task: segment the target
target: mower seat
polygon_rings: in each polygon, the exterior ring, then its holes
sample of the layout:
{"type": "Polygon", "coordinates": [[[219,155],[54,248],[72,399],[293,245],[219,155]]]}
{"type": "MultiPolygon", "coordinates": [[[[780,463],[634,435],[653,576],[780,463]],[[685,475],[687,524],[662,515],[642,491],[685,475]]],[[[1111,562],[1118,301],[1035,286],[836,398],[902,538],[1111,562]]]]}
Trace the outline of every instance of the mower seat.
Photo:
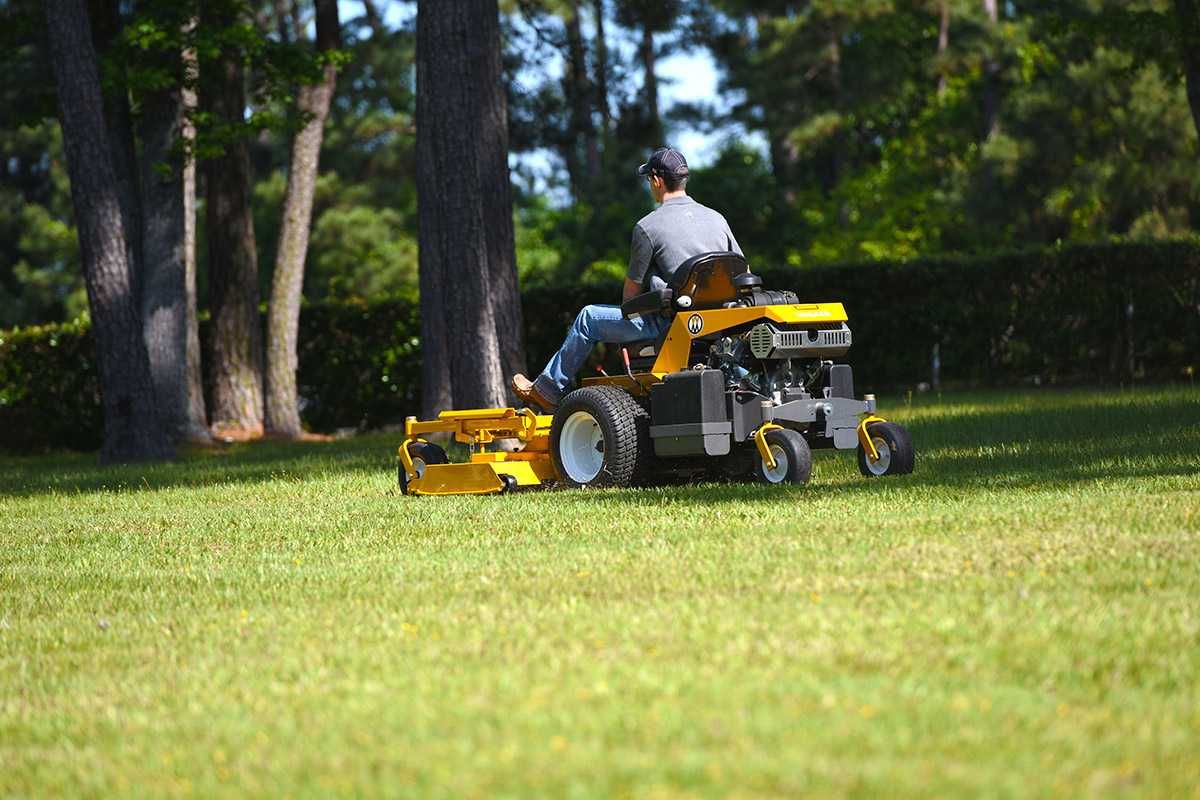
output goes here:
{"type": "Polygon", "coordinates": [[[750,271],[744,256],[731,252],[711,252],[692,257],[680,265],[667,285],[635,296],[622,304],[622,315],[628,318],[654,313],[664,313],[670,318],[676,311],[714,309],[737,299],[738,292],[734,279],[750,271]]]}

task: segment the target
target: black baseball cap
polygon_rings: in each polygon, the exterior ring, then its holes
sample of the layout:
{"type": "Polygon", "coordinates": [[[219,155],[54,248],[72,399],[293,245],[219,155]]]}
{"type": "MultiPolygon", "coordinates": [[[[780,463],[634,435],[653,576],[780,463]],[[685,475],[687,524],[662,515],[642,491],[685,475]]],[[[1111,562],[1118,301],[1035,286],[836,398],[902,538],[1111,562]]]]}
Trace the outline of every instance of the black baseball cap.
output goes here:
{"type": "Polygon", "coordinates": [[[639,176],[655,175],[664,176],[672,176],[680,178],[688,176],[689,170],[685,157],[679,151],[671,147],[661,147],[653,152],[647,162],[639,166],[638,171],[639,176]]]}

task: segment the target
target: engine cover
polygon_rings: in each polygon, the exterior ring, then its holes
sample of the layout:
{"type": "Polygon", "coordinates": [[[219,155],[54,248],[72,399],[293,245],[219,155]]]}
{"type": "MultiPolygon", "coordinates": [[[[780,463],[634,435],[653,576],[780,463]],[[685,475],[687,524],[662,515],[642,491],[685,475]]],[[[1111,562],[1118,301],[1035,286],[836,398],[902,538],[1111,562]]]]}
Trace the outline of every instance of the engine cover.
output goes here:
{"type": "Polygon", "coordinates": [[[754,357],[762,359],[802,358],[806,357],[823,358],[842,356],[849,350],[852,340],[850,329],[844,322],[835,328],[815,328],[796,330],[781,330],[771,323],[764,322],[754,326],[747,334],[747,340],[754,357]]]}

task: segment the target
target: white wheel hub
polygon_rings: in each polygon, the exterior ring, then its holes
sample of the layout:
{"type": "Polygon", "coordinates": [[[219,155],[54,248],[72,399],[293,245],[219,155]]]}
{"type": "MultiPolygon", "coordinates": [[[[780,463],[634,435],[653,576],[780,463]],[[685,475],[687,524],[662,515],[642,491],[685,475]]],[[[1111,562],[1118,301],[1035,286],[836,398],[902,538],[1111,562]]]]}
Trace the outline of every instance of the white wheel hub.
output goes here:
{"type": "Polygon", "coordinates": [[[782,482],[787,478],[789,467],[789,462],[785,451],[779,444],[770,444],[769,449],[775,461],[776,467],[772,470],[764,460],[761,464],[761,469],[764,477],[768,482],[773,484],[782,482]]]}
{"type": "Polygon", "coordinates": [[[587,411],[576,411],[567,418],[563,425],[559,439],[559,454],[564,470],[572,481],[579,484],[587,484],[598,476],[604,465],[604,453],[603,434],[597,420],[587,411]]]}
{"type": "Polygon", "coordinates": [[[418,480],[424,476],[426,468],[426,464],[422,458],[412,458],[413,470],[418,480]]]}
{"type": "Polygon", "coordinates": [[[868,453],[866,459],[867,467],[871,474],[877,476],[881,476],[886,474],[890,466],[891,458],[891,452],[889,446],[883,438],[879,437],[872,437],[872,441],[879,457],[876,461],[872,462],[868,453]]]}

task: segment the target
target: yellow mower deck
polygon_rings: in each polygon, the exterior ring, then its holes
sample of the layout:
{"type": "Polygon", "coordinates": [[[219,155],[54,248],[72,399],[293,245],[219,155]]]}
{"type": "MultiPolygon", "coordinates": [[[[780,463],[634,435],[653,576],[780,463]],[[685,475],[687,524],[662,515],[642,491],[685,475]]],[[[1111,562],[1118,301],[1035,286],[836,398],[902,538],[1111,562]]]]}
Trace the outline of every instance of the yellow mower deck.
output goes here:
{"type": "Polygon", "coordinates": [[[514,478],[516,486],[535,486],[557,477],[549,449],[549,437],[553,416],[539,415],[529,409],[494,408],[441,412],[437,420],[421,421],[409,416],[405,423],[405,439],[399,447],[399,458],[408,476],[408,493],[421,495],[485,494],[505,492],[514,478]],[[469,462],[427,465],[419,476],[408,451],[409,443],[424,441],[418,436],[429,433],[452,433],[456,442],[470,445],[472,453],[469,462]],[[524,444],[523,450],[515,453],[485,450],[497,439],[516,439],[524,444]],[[513,476],[507,484],[503,476],[513,476]]]}

